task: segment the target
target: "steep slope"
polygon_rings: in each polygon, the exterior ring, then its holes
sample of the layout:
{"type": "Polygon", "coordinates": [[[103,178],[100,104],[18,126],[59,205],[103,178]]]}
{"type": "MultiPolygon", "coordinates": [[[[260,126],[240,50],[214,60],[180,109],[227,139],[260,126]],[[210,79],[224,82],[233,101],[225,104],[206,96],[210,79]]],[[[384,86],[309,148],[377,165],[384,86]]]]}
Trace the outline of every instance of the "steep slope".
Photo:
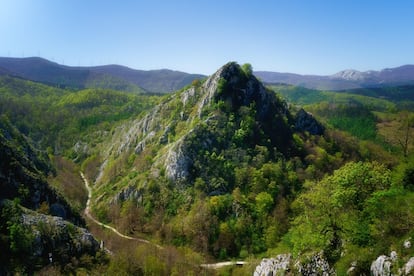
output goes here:
{"type": "Polygon", "coordinates": [[[194,79],[204,78],[202,75],[192,74],[164,69],[147,71],[139,70],[135,70],[127,67],[116,65],[111,65],[91,67],[75,67],[62,65],[38,57],[24,58],[10,58],[0,57],[0,74],[8,74],[30,80],[61,87],[67,87],[75,89],[90,88],[99,88],[112,89],[140,93],[144,92],[159,93],[168,93],[179,89],[191,83],[194,79]]]}
{"type": "Polygon", "coordinates": [[[72,257],[78,258],[84,254],[95,255],[99,249],[99,245],[92,235],[83,228],[85,225],[83,220],[80,216],[67,202],[64,197],[48,185],[45,177],[53,171],[46,155],[34,149],[28,140],[12,126],[3,115],[0,119],[0,210],[0,242],[2,250],[0,261],[1,265],[0,274],[18,272],[32,273],[52,261],[63,266],[71,261],[72,257]]]}

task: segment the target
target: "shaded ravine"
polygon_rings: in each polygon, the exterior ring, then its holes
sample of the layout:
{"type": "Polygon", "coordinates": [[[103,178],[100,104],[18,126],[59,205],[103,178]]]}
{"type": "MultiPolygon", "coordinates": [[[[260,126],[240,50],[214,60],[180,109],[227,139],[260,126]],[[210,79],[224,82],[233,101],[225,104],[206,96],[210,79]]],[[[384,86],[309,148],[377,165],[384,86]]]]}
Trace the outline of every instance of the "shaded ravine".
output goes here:
{"type": "MultiPolygon", "coordinates": [[[[163,247],[147,240],[133,237],[120,233],[117,229],[100,221],[93,217],[90,211],[90,205],[92,194],[92,189],[90,186],[88,181],[82,171],[80,175],[88,192],[88,197],[86,205],[84,212],[87,217],[95,223],[110,230],[120,237],[126,239],[133,240],[144,243],[152,245],[159,249],[163,249],[163,247]]],[[[209,264],[201,264],[200,266],[204,268],[211,269],[218,269],[226,266],[235,265],[242,265],[247,264],[247,262],[241,261],[230,261],[226,262],[221,262],[209,264]]]]}

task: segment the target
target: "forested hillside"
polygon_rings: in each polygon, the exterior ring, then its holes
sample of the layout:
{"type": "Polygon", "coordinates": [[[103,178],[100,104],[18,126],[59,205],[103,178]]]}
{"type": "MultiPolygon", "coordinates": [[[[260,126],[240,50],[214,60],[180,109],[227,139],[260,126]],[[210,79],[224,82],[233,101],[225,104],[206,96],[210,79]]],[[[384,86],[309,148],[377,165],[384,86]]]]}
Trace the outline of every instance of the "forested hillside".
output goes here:
{"type": "MultiPolygon", "coordinates": [[[[195,81],[179,91],[163,96],[138,95],[123,91],[100,89],[75,90],[58,88],[8,76],[0,76],[0,111],[2,115],[2,153],[18,157],[2,158],[2,170],[12,165],[46,184],[69,205],[80,226],[84,226],[79,214],[85,206],[87,194],[79,174],[83,171],[92,188],[91,213],[96,219],[113,227],[129,237],[144,238],[159,246],[143,245],[113,237],[111,233],[87,220],[92,233],[105,241],[113,255],[106,257],[89,252],[77,265],[73,260],[62,259],[47,266],[55,272],[87,271],[91,273],[131,274],[148,275],[196,274],[251,275],[264,256],[286,261],[291,273],[307,275],[312,269],[344,276],[350,268],[355,275],[369,275],[372,271],[371,264],[381,255],[398,255],[384,260],[395,274],[414,256],[413,247],[406,245],[413,237],[414,203],[413,116],[410,98],[395,90],[390,95],[400,95],[391,99],[368,93],[319,91],[284,85],[265,87],[252,73],[252,65],[230,62],[207,79],[195,81]],[[212,270],[203,264],[234,259],[248,261],[243,267],[230,267],[212,270]]],[[[2,198],[21,198],[19,202],[2,204],[3,214],[22,206],[55,215],[51,196],[34,206],[25,205],[24,191],[10,189],[14,179],[22,183],[34,181],[19,180],[18,173],[2,173],[2,198]]],[[[11,256],[15,256],[12,225],[23,225],[19,220],[2,224],[2,242],[11,256]]],[[[9,261],[6,271],[15,272],[28,266],[20,262],[9,261]]],[[[24,243],[20,250],[31,250],[30,243],[24,243]]],[[[36,261],[38,271],[47,264],[36,261]]],[[[32,240],[27,236],[21,240],[32,240]]]]}

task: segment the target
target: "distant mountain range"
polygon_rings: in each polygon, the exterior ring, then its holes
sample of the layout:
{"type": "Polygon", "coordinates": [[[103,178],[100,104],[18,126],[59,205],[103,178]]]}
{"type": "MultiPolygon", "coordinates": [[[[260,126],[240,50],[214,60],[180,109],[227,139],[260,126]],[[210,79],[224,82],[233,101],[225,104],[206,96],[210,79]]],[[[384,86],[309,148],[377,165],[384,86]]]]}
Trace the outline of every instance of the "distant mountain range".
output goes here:
{"type": "MultiPolygon", "coordinates": [[[[75,67],[62,65],[39,57],[19,58],[12,58],[0,57],[0,75],[10,75],[43,83],[54,85],[61,87],[80,88],[96,87],[135,92],[166,93],[178,90],[189,84],[195,79],[205,78],[206,76],[199,74],[193,74],[165,69],[144,71],[133,69],[119,65],[108,65],[89,67],[75,67]]],[[[372,88],[393,86],[414,85],[414,65],[405,65],[400,67],[384,69],[380,71],[370,71],[362,72],[355,70],[344,70],[332,75],[325,76],[311,75],[303,75],[291,73],[284,73],[265,71],[257,71],[253,73],[265,83],[283,83],[312,89],[336,91],[363,88],[372,88]]]]}
{"type": "Polygon", "coordinates": [[[380,71],[370,71],[362,72],[355,70],[345,70],[329,76],[303,75],[288,73],[282,73],[263,71],[258,71],[254,74],[266,83],[284,83],[313,89],[324,90],[345,90],[361,88],[368,88],[394,86],[407,85],[414,84],[414,65],[405,65],[400,67],[384,69],[380,71]]]}
{"type": "Polygon", "coordinates": [[[189,84],[195,79],[204,78],[203,75],[185,73],[166,69],[145,71],[132,69],[124,66],[116,65],[110,65],[90,67],[75,67],[62,65],[39,57],[19,58],[10,58],[0,57],[0,75],[10,75],[38,82],[64,87],[77,88],[98,87],[137,92],[166,93],[180,89],[189,84]]]}

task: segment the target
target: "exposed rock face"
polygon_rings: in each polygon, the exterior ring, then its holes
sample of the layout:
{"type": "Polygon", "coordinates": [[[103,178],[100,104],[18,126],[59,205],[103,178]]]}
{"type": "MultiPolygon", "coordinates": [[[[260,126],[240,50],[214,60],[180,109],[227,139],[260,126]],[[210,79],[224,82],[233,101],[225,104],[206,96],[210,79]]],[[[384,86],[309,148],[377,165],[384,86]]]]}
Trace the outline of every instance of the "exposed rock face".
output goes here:
{"type": "Polygon", "coordinates": [[[282,275],[286,272],[290,270],[291,260],[291,255],[289,254],[281,254],[273,258],[267,259],[263,259],[261,263],[257,266],[253,275],[256,276],[265,276],[282,275]]]}
{"type": "Polygon", "coordinates": [[[301,275],[316,276],[322,275],[323,276],[336,275],[336,273],[334,269],[330,268],[329,264],[325,258],[323,257],[322,253],[319,253],[312,256],[309,262],[303,265],[299,265],[299,269],[298,269],[301,275]]]}
{"type": "Polygon", "coordinates": [[[51,216],[31,212],[23,214],[22,223],[32,229],[34,236],[34,240],[32,253],[34,257],[40,257],[45,258],[45,263],[47,263],[50,252],[52,257],[61,260],[65,257],[69,259],[73,256],[80,256],[86,253],[94,255],[99,249],[99,244],[95,239],[90,232],[83,228],[78,227],[62,219],[61,217],[51,216]]]}
{"type": "Polygon", "coordinates": [[[321,135],[323,134],[325,129],[324,129],[323,125],[318,122],[314,117],[313,115],[309,113],[302,109],[300,109],[300,111],[296,114],[295,121],[295,128],[300,131],[306,131],[313,135],[321,135]]]}
{"type": "Polygon", "coordinates": [[[402,269],[402,275],[412,275],[414,272],[414,257],[412,257],[412,259],[411,257],[407,263],[406,263],[402,269]]]}
{"type": "Polygon", "coordinates": [[[395,251],[391,252],[390,257],[383,255],[379,256],[371,265],[371,272],[373,276],[386,276],[393,275],[391,272],[392,267],[394,260],[395,262],[397,258],[397,254],[395,251]]]}
{"type": "Polygon", "coordinates": [[[324,275],[322,276],[337,275],[334,269],[330,267],[328,263],[321,252],[312,256],[308,262],[304,264],[297,262],[293,265],[294,261],[290,254],[281,254],[273,258],[267,259],[263,259],[260,265],[257,266],[253,275],[256,276],[267,276],[291,274],[294,275],[299,274],[297,275],[317,276],[324,275]]]}
{"type": "Polygon", "coordinates": [[[168,153],[165,163],[165,166],[167,177],[175,181],[186,179],[189,175],[189,169],[192,162],[190,158],[186,149],[185,145],[181,139],[176,144],[168,153]]]}

